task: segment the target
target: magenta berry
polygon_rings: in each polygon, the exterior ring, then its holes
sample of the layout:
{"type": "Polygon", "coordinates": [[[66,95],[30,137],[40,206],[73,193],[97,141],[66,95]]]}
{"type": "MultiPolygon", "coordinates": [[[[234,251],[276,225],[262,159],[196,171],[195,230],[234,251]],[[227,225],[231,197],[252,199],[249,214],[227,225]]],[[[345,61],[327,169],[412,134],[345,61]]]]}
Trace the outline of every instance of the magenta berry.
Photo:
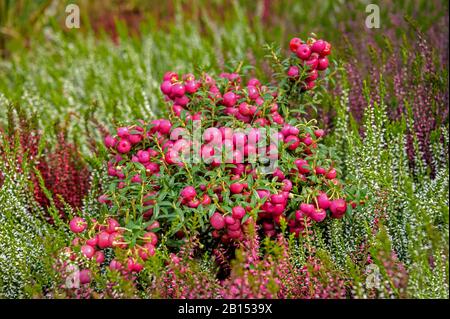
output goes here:
{"type": "Polygon", "coordinates": [[[194,198],[197,194],[194,187],[190,186],[186,186],[181,192],[181,196],[186,199],[189,200],[194,198]]]}
{"type": "Polygon", "coordinates": [[[79,217],[75,217],[70,221],[69,226],[71,231],[75,233],[80,233],[84,231],[86,229],[87,225],[86,221],[83,218],[79,217]]]}
{"type": "Polygon", "coordinates": [[[236,194],[237,194],[241,193],[244,187],[243,186],[241,183],[234,183],[230,185],[230,189],[231,193],[236,194]]]}
{"type": "Polygon", "coordinates": [[[321,40],[318,40],[314,42],[311,47],[311,51],[316,53],[321,54],[325,48],[326,44],[325,45],[325,41],[321,40]]]}
{"type": "Polygon", "coordinates": [[[317,70],[322,70],[320,71],[327,69],[329,64],[328,58],[327,57],[323,57],[318,59],[317,70]]]}
{"type": "Polygon", "coordinates": [[[341,218],[345,215],[347,208],[347,203],[342,199],[337,199],[332,201],[331,202],[329,208],[332,214],[331,216],[334,218],[341,218]]]}
{"type": "Polygon", "coordinates": [[[225,227],[225,221],[223,215],[217,212],[216,212],[211,216],[210,220],[211,226],[216,229],[219,230],[225,227]]]}
{"type": "Polygon", "coordinates": [[[287,75],[292,78],[297,78],[299,75],[299,70],[297,66],[291,66],[288,70],[287,75]]]}
{"type": "Polygon", "coordinates": [[[84,256],[90,259],[91,258],[94,256],[95,250],[92,246],[88,245],[83,245],[81,248],[81,252],[82,252],[84,256]]]}
{"type": "Polygon", "coordinates": [[[326,217],[326,211],[323,209],[316,209],[318,210],[314,210],[312,214],[309,215],[310,218],[317,222],[319,222],[323,221],[326,217]]]}
{"type": "Polygon", "coordinates": [[[310,47],[306,44],[301,44],[298,48],[296,52],[297,56],[301,59],[303,60],[307,60],[310,56],[311,55],[311,51],[310,47]]]}
{"type": "Polygon", "coordinates": [[[296,53],[301,44],[303,43],[301,39],[295,37],[291,39],[289,45],[292,52],[296,53]]]}
{"type": "Polygon", "coordinates": [[[245,209],[241,206],[236,206],[232,208],[232,217],[235,219],[239,219],[239,220],[243,218],[244,217],[246,213],[245,209]]]}
{"type": "Polygon", "coordinates": [[[327,209],[329,208],[331,203],[328,197],[325,193],[320,193],[317,197],[317,201],[319,208],[323,209],[327,209]]]}
{"type": "Polygon", "coordinates": [[[91,271],[88,269],[84,269],[79,272],[79,279],[81,284],[87,284],[91,282],[91,271]]]}
{"type": "Polygon", "coordinates": [[[177,84],[173,84],[171,90],[171,94],[172,94],[176,97],[180,97],[184,95],[185,93],[185,89],[184,85],[183,85],[179,83],[175,83],[177,84]]]}
{"type": "Polygon", "coordinates": [[[120,140],[117,146],[117,150],[121,153],[128,153],[131,149],[131,143],[127,140],[123,139],[121,140],[120,140]]]}
{"type": "Polygon", "coordinates": [[[236,104],[237,100],[237,99],[236,95],[232,92],[228,92],[223,95],[223,104],[228,107],[232,107],[236,104]]]}

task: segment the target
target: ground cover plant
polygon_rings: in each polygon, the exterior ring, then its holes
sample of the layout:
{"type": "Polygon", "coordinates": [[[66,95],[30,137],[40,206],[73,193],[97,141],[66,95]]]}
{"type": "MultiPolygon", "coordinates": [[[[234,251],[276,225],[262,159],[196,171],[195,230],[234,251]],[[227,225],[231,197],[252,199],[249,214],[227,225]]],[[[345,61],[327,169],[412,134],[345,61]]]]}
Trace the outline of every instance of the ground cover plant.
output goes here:
{"type": "Polygon", "coordinates": [[[83,27],[69,30],[64,24],[66,2],[3,3],[0,28],[0,296],[4,298],[448,298],[449,170],[448,139],[448,7],[439,1],[380,2],[381,29],[370,29],[365,26],[365,4],[351,0],[345,7],[337,2],[322,0],[318,9],[299,1],[221,2],[208,6],[203,2],[170,1],[155,7],[145,2],[91,4],[79,1],[83,27]],[[32,22],[34,32],[23,26],[32,22]]]}

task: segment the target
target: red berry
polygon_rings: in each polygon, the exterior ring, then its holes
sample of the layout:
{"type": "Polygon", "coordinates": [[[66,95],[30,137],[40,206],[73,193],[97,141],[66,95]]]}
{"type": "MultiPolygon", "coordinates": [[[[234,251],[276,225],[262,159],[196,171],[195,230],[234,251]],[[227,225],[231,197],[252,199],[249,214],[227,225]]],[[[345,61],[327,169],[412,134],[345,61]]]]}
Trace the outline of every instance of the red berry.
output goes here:
{"type": "Polygon", "coordinates": [[[224,216],[217,212],[216,212],[211,216],[210,221],[210,222],[213,228],[214,228],[217,230],[224,228],[225,224],[224,216]]]}
{"type": "Polygon", "coordinates": [[[291,39],[289,44],[290,48],[291,51],[295,53],[298,49],[301,44],[303,43],[301,39],[295,37],[291,39]]]}
{"type": "Polygon", "coordinates": [[[323,221],[326,217],[326,211],[323,209],[316,209],[318,210],[314,210],[314,211],[311,215],[310,213],[310,218],[317,222],[319,222],[323,221]]]}
{"type": "Polygon", "coordinates": [[[306,44],[301,44],[298,48],[296,52],[297,56],[301,59],[303,60],[307,60],[310,56],[311,55],[311,51],[310,47],[306,44]]]}
{"type": "Polygon", "coordinates": [[[117,149],[120,153],[128,153],[131,149],[131,144],[128,140],[122,139],[118,142],[117,149]]]}
{"type": "Polygon", "coordinates": [[[181,192],[181,196],[186,199],[189,200],[194,198],[197,194],[194,187],[190,186],[186,186],[181,192]]]}
{"type": "Polygon", "coordinates": [[[107,148],[111,148],[115,146],[117,144],[117,140],[111,136],[109,136],[109,135],[105,137],[104,142],[104,143],[107,148]]]}
{"type": "Polygon", "coordinates": [[[313,213],[315,209],[314,206],[315,205],[305,203],[301,203],[299,208],[301,208],[299,209],[305,213],[305,214],[309,215],[313,213]]]}
{"type": "Polygon", "coordinates": [[[324,175],[326,172],[326,170],[322,167],[319,166],[315,168],[315,171],[317,175],[324,175]]]}
{"type": "Polygon", "coordinates": [[[331,180],[335,178],[336,178],[337,174],[336,170],[333,168],[329,170],[326,174],[326,178],[331,180]]]}
{"type": "Polygon", "coordinates": [[[95,261],[99,264],[103,263],[105,259],[104,253],[101,251],[96,251],[94,255],[94,257],[95,261]]]}
{"type": "Polygon", "coordinates": [[[327,58],[328,57],[318,58],[317,70],[324,70],[328,68],[329,62],[327,58]]]}
{"type": "Polygon", "coordinates": [[[317,197],[317,201],[319,208],[323,209],[327,209],[329,208],[331,203],[328,197],[325,193],[320,193],[317,197]]]}
{"type": "Polygon", "coordinates": [[[342,199],[337,199],[332,201],[331,202],[329,208],[332,214],[332,217],[335,218],[341,218],[344,216],[347,209],[347,203],[342,199]]]}
{"type": "Polygon", "coordinates": [[[81,284],[87,284],[91,282],[91,271],[88,269],[84,269],[79,272],[79,279],[81,284]]]}
{"type": "Polygon", "coordinates": [[[230,225],[234,224],[236,221],[232,216],[228,215],[226,215],[224,221],[225,219],[225,224],[230,225]]]}
{"type": "Polygon", "coordinates": [[[324,41],[325,43],[325,47],[321,53],[321,56],[325,56],[331,54],[331,48],[332,48],[331,44],[326,41],[324,41]]]}
{"type": "Polygon", "coordinates": [[[300,145],[300,141],[298,137],[294,135],[290,135],[286,137],[284,141],[287,144],[289,144],[288,149],[290,150],[294,150],[300,145]]]}
{"type": "Polygon", "coordinates": [[[172,83],[169,81],[163,81],[160,87],[161,90],[163,94],[168,95],[170,95],[172,88],[172,83]]]}
{"type": "Polygon", "coordinates": [[[110,242],[109,240],[110,234],[105,231],[103,231],[98,234],[98,246],[103,249],[108,247],[110,246],[110,242]]]}
{"type": "Polygon", "coordinates": [[[319,138],[325,135],[325,133],[323,129],[318,129],[314,131],[314,135],[318,138],[319,138]]]}
{"type": "MultiPolygon", "coordinates": [[[[173,84],[171,90],[171,94],[172,94],[176,97],[182,97],[185,93],[185,89],[184,85],[183,85],[179,83],[175,83],[177,84],[173,84]]],[[[179,104],[178,102],[177,104],[179,104]]]]}
{"type": "Polygon", "coordinates": [[[245,216],[246,212],[246,210],[241,206],[236,206],[232,208],[232,214],[233,218],[241,220],[239,219],[241,219],[245,216]]]}
{"type": "Polygon", "coordinates": [[[148,232],[144,234],[143,239],[145,241],[150,243],[154,246],[156,246],[158,239],[157,235],[153,232],[148,232]]]}
{"type": "Polygon", "coordinates": [[[230,185],[230,189],[231,193],[236,194],[237,194],[241,193],[244,187],[243,186],[241,183],[234,183],[230,185]]]}
{"type": "Polygon", "coordinates": [[[82,251],[83,255],[90,259],[91,258],[94,256],[95,250],[92,246],[88,245],[83,245],[81,248],[81,253],[82,251]]]}
{"type": "Polygon", "coordinates": [[[107,227],[106,232],[108,232],[110,234],[117,231],[117,228],[121,226],[120,225],[118,221],[113,218],[108,218],[107,223],[107,227]]]}
{"type": "Polygon", "coordinates": [[[288,69],[287,74],[288,76],[292,78],[297,78],[299,75],[299,70],[297,66],[292,66],[288,69]]]}
{"type": "Polygon", "coordinates": [[[86,229],[87,225],[86,221],[83,218],[79,217],[75,217],[70,221],[69,226],[71,231],[75,233],[80,233],[84,231],[86,229]]]}
{"type": "Polygon", "coordinates": [[[236,103],[237,99],[236,95],[232,92],[228,92],[223,95],[223,104],[228,107],[233,107],[236,103]]]}
{"type": "Polygon", "coordinates": [[[325,48],[326,44],[325,41],[321,40],[318,40],[314,42],[311,47],[311,51],[316,53],[321,54],[325,48]]]}

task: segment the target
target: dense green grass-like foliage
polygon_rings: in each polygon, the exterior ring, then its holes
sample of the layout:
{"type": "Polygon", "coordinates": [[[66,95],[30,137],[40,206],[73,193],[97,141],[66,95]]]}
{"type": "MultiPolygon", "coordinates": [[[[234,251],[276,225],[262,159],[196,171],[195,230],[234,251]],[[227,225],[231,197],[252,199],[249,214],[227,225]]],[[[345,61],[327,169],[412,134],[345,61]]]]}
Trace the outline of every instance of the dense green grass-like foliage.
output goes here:
{"type": "MultiPolygon", "coordinates": [[[[358,1],[345,2],[322,0],[313,6],[307,1],[281,1],[269,6],[265,2],[199,1],[175,1],[156,6],[143,1],[131,1],[123,8],[80,1],[82,29],[63,29],[65,2],[38,1],[33,4],[5,1],[1,3],[0,32],[0,222],[0,296],[9,298],[38,297],[114,297],[215,298],[219,297],[356,298],[448,298],[449,262],[448,45],[448,5],[437,1],[380,1],[382,29],[369,30],[364,27],[365,5],[358,1]],[[241,63],[255,67],[244,71],[263,80],[274,81],[265,43],[274,43],[286,52],[291,36],[307,37],[307,32],[313,32],[333,43],[332,71],[316,94],[319,104],[307,109],[307,118],[315,118],[327,127],[326,144],[340,160],[336,164],[347,184],[367,195],[367,200],[342,221],[329,220],[309,237],[296,239],[285,234],[276,240],[249,238],[230,261],[221,251],[207,251],[194,235],[179,253],[161,245],[136,287],[109,272],[95,275],[97,282],[95,289],[72,291],[63,288],[64,279],[54,262],[72,239],[61,211],[68,217],[76,215],[104,219],[109,212],[96,201],[106,184],[105,169],[106,150],[101,144],[102,137],[115,126],[138,119],[150,120],[164,112],[159,86],[164,72],[170,70],[182,73],[205,70],[217,73],[235,68],[241,63]],[[79,208],[72,206],[45,187],[45,176],[39,173],[39,160],[75,151],[60,140],[61,133],[74,146],[79,161],[67,161],[71,172],[89,168],[89,188],[79,208]],[[378,281],[375,289],[366,286],[370,272],[369,261],[377,266],[378,281]],[[23,135],[15,124],[16,117],[30,123],[28,133],[23,135]],[[39,184],[48,204],[43,208],[35,192],[39,184]],[[31,143],[28,136],[40,136],[39,143],[31,143]],[[123,17],[115,26],[110,23],[113,17],[123,17]],[[108,286],[105,276],[117,283],[114,287],[108,286]],[[25,26],[31,21],[35,32],[25,26]],[[223,268],[229,275],[223,281],[223,268]],[[34,144],[34,153],[26,148],[34,144]]],[[[69,185],[75,178],[68,176],[61,185],[69,185]]]]}

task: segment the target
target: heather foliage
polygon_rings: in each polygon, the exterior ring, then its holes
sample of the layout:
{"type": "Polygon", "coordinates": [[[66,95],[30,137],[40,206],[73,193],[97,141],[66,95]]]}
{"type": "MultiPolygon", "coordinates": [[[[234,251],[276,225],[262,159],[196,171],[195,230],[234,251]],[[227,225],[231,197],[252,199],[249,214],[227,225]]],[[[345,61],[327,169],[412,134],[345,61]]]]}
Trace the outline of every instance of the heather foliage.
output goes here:
{"type": "Polygon", "coordinates": [[[440,1],[381,1],[381,30],[364,28],[365,6],[361,1],[322,0],[320,8],[303,1],[198,1],[187,5],[182,1],[169,1],[154,7],[150,2],[136,1],[138,11],[126,12],[109,2],[81,5],[82,15],[92,18],[92,26],[85,25],[79,30],[64,30],[54,13],[63,7],[32,4],[22,12],[19,4],[7,7],[9,14],[0,17],[0,28],[21,36],[0,35],[0,255],[0,297],[13,298],[449,298],[449,237],[448,4],[440,1]],[[199,126],[225,125],[242,128],[254,121],[257,99],[239,100],[253,92],[256,77],[268,88],[261,90],[262,105],[278,104],[278,109],[264,107],[259,124],[278,123],[286,148],[281,150],[281,167],[287,179],[292,179],[292,197],[283,198],[282,189],[290,185],[275,175],[255,180],[251,171],[233,171],[232,162],[217,168],[201,163],[182,166],[173,158],[165,157],[161,138],[166,136],[167,119],[171,130],[188,125],[189,131],[200,110],[207,114],[199,126]],[[305,190],[336,190],[349,202],[344,216],[315,221],[305,217],[299,204],[315,198],[305,190]],[[310,30],[333,45],[331,56],[311,56],[294,37],[308,38],[304,30],[310,30]],[[326,184],[327,178],[304,172],[308,179],[292,178],[305,163],[293,161],[301,159],[324,166],[339,186],[326,184]],[[138,126],[154,133],[152,140],[138,141],[127,153],[127,143],[117,146],[126,125],[134,135],[138,126]],[[172,84],[190,85],[196,81],[204,83],[196,93],[171,94],[172,84]],[[244,216],[236,233],[234,223],[221,227],[223,216],[244,216]],[[256,190],[265,190],[279,196],[265,203],[256,190]],[[159,153],[148,164],[142,151],[151,148],[159,153]],[[300,128],[297,140],[285,125],[284,121],[300,128]],[[215,90],[204,84],[207,74],[217,82],[215,90]],[[303,64],[320,66],[326,69],[311,73],[303,64]],[[166,70],[173,70],[181,79],[164,78],[166,70]],[[226,189],[221,199],[215,190],[217,184],[226,189]],[[46,13],[30,22],[33,10],[46,13]],[[273,211],[283,206],[284,212],[274,219],[273,211]],[[228,94],[226,103],[220,102],[232,86],[234,95],[228,94]],[[122,19],[116,25],[109,20],[115,15],[122,19]],[[308,133],[314,146],[305,148],[308,133]],[[241,88],[234,72],[240,73],[241,88]],[[214,103],[208,98],[220,95],[214,103]]]}

